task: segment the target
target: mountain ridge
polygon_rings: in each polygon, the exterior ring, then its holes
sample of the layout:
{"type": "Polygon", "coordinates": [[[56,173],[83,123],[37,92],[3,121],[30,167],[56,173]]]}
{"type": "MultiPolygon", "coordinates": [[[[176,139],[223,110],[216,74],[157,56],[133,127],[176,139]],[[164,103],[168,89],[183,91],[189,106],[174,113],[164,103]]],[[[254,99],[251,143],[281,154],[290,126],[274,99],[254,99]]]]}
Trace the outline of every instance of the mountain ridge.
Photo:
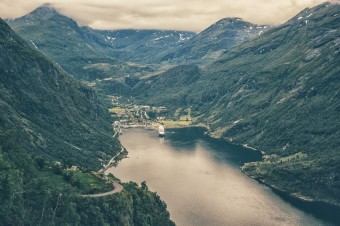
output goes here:
{"type": "Polygon", "coordinates": [[[204,60],[209,62],[221,56],[223,52],[232,47],[240,44],[245,41],[260,35],[271,27],[267,25],[259,25],[253,24],[242,19],[234,17],[235,18],[223,18],[202,31],[181,46],[164,56],[162,60],[169,60],[174,59],[178,61],[184,60],[187,63],[200,63],[204,60]]]}
{"type": "MultiPolygon", "coordinates": [[[[175,65],[182,62],[185,64],[196,63],[201,63],[205,61],[211,61],[222,55],[224,51],[249,39],[261,34],[271,27],[267,25],[258,25],[247,22],[239,18],[223,18],[198,34],[186,31],[162,30],[139,30],[135,29],[101,30],[93,29],[87,26],[79,27],[73,19],[63,16],[53,8],[41,6],[23,17],[8,21],[12,28],[27,40],[31,40],[39,49],[39,45],[46,46],[42,51],[47,53],[52,58],[58,62],[61,54],[57,47],[64,45],[61,43],[56,46],[47,46],[52,42],[61,42],[50,38],[45,41],[42,37],[43,31],[38,34],[34,31],[30,34],[30,30],[35,30],[39,28],[32,29],[35,24],[28,18],[45,21],[46,25],[38,24],[41,26],[47,26],[45,30],[50,28],[55,22],[48,22],[49,17],[58,16],[60,21],[67,20],[73,21],[74,29],[81,38],[76,42],[84,42],[91,46],[98,52],[107,57],[101,56],[101,61],[90,63],[86,61],[96,61],[93,59],[88,59],[71,67],[66,63],[75,61],[75,59],[70,58],[60,64],[68,71],[74,74],[81,74],[77,77],[89,79],[110,77],[124,73],[131,74],[142,75],[137,71],[145,71],[150,74],[154,71],[148,71],[148,64],[157,69],[159,64],[164,65],[168,64],[175,65]],[[130,62],[135,66],[129,68],[130,62]],[[27,31],[30,27],[29,23],[32,23],[31,29],[27,31]],[[118,64],[126,65],[120,68],[118,64]],[[79,68],[85,69],[79,73],[79,68]],[[118,61],[110,64],[111,60],[118,61]],[[141,68],[135,65],[141,64],[141,68]]],[[[72,48],[69,51],[76,54],[87,47],[83,44],[78,49],[72,48]]],[[[68,46],[70,41],[63,37],[58,37],[65,41],[64,47],[68,46]]],[[[60,25],[63,33],[68,32],[60,25]]],[[[55,31],[49,35],[57,34],[61,32],[55,31]]],[[[81,55],[86,55],[85,52],[81,55]]]]}
{"type": "Polygon", "coordinates": [[[16,19],[6,20],[12,28],[31,44],[63,67],[63,69],[70,73],[79,79],[93,79],[98,77],[96,76],[108,76],[112,74],[116,74],[126,70],[133,70],[133,68],[105,54],[104,50],[93,44],[87,42],[84,38],[83,30],[77,25],[76,21],[59,13],[59,12],[52,7],[41,6],[24,16],[16,19]],[[108,70],[95,66],[105,64],[108,70]]]}
{"type": "Polygon", "coordinates": [[[112,31],[98,30],[84,26],[80,26],[72,19],[61,14],[52,7],[43,5],[34,10],[30,13],[20,18],[7,20],[11,27],[26,40],[60,65],[67,71],[79,79],[86,80],[90,80],[101,79],[109,77],[121,77],[122,74],[140,74],[144,71],[148,72],[153,62],[145,62],[145,54],[151,57],[155,57],[161,51],[179,43],[194,34],[193,32],[165,31],[157,31],[156,35],[154,30],[124,30],[112,31]],[[128,33],[133,36],[128,38],[124,33],[128,33]],[[143,54],[136,54],[143,51],[147,52],[143,54]],[[146,40],[140,40],[142,36],[146,40]],[[151,42],[156,39],[160,39],[157,41],[151,42]],[[167,36],[167,38],[161,38],[167,36]]]}

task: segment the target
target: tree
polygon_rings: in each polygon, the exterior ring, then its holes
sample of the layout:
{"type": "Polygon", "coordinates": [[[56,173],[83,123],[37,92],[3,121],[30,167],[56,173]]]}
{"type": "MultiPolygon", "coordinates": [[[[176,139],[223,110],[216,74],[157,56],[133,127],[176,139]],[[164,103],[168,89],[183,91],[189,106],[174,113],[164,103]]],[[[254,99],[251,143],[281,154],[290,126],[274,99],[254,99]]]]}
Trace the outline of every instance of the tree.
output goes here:
{"type": "Polygon", "coordinates": [[[148,185],[147,187],[146,181],[143,181],[141,184],[142,189],[147,191],[148,189],[148,185]]]}
{"type": "Polygon", "coordinates": [[[41,157],[39,156],[35,158],[35,161],[37,165],[40,170],[45,166],[45,160],[41,157]]]}

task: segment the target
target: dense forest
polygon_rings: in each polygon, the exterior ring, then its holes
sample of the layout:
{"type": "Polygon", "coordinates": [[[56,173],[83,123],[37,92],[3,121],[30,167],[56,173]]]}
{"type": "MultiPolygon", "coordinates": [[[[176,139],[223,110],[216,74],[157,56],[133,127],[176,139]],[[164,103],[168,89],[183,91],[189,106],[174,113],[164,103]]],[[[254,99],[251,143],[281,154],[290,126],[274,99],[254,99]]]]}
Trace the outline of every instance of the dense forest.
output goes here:
{"type": "MultiPolygon", "coordinates": [[[[15,138],[1,127],[0,134],[1,147],[0,152],[0,225],[175,225],[169,218],[169,213],[166,209],[166,205],[157,194],[150,192],[144,182],[141,187],[133,182],[123,184],[124,190],[113,195],[97,198],[87,198],[79,196],[90,192],[88,181],[92,177],[90,173],[81,171],[73,172],[67,169],[66,165],[56,165],[41,158],[37,157],[33,157],[26,152],[15,145],[15,138]]],[[[105,188],[105,183],[98,178],[92,178],[92,183],[95,181],[100,184],[101,189],[105,188]]],[[[112,189],[106,185],[106,189],[112,189]]],[[[101,190],[93,190],[97,192],[101,190]]]]}

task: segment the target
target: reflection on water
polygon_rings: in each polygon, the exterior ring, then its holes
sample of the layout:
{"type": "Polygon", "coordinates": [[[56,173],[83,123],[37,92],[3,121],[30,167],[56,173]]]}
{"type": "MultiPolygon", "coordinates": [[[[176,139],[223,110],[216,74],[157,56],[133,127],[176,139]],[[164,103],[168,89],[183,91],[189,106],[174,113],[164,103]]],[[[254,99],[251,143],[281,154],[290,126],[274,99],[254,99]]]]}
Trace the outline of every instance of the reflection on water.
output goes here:
{"type": "Polygon", "coordinates": [[[191,129],[168,130],[164,138],[159,138],[157,131],[146,129],[131,129],[124,132],[120,139],[129,152],[128,158],[119,163],[118,167],[109,169],[113,174],[124,181],[135,181],[139,183],[145,180],[151,190],[156,191],[167,204],[172,218],[178,226],[196,225],[315,225],[326,225],[326,223],[294,207],[275,194],[268,188],[245,176],[239,169],[240,163],[260,159],[260,155],[256,152],[205,137],[201,130],[191,129]]]}

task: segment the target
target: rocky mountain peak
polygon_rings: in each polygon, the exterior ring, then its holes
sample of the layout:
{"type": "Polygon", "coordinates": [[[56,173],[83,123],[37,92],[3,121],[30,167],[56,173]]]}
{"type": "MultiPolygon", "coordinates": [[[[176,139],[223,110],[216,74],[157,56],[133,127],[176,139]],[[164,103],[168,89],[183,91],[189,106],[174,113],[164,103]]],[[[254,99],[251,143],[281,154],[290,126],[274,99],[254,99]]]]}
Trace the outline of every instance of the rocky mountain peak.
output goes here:
{"type": "Polygon", "coordinates": [[[28,16],[33,16],[37,17],[38,16],[42,17],[51,16],[60,15],[60,14],[50,3],[46,3],[37,8],[27,15],[28,16]]]}
{"type": "Polygon", "coordinates": [[[18,21],[23,22],[27,24],[39,22],[45,22],[52,19],[57,20],[61,20],[62,17],[65,17],[55,9],[53,5],[49,3],[45,3],[32,11],[28,14],[22,17],[16,19],[13,21],[18,21]]]}
{"type": "Polygon", "coordinates": [[[216,22],[215,24],[222,24],[224,25],[236,23],[249,23],[247,22],[241,18],[235,17],[227,17],[229,18],[224,18],[216,22]]]}

